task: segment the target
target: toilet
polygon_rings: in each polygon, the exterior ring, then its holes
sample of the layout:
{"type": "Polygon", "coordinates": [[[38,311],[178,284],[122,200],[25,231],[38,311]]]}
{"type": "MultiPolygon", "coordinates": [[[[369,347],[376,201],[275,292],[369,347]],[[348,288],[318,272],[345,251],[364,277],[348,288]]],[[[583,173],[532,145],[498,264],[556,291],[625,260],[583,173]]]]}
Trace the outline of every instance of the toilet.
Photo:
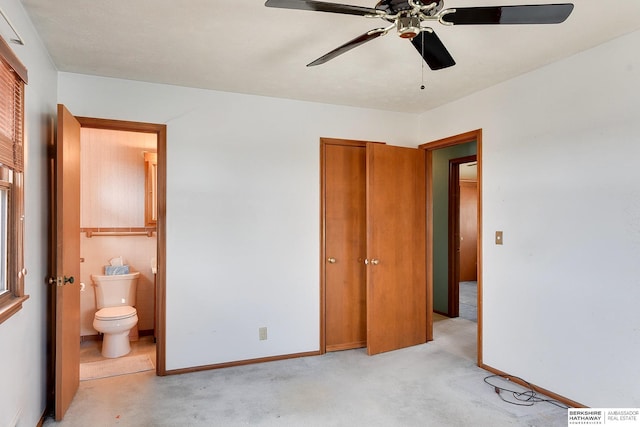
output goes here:
{"type": "Polygon", "coordinates": [[[137,312],[134,307],[136,302],[137,283],[140,273],[134,272],[129,274],[107,275],[90,275],[95,286],[97,312],[94,317],[93,326],[97,331],[103,333],[102,356],[109,358],[115,358],[123,356],[130,352],[129,334],[131,329],[138,324],[137,312]]]}

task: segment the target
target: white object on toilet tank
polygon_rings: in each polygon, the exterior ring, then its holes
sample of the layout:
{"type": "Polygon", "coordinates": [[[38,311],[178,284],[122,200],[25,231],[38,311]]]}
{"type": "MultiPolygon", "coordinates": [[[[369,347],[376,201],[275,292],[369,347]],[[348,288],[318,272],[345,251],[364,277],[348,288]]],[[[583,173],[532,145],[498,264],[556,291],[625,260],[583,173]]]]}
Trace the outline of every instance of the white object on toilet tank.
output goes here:
{"type": "Polygon", "coordinates": [[[109,262],[111,266],[122,266],[124,265],[122,256],[120,256],[118,257],[112,258],[109,262]]]}

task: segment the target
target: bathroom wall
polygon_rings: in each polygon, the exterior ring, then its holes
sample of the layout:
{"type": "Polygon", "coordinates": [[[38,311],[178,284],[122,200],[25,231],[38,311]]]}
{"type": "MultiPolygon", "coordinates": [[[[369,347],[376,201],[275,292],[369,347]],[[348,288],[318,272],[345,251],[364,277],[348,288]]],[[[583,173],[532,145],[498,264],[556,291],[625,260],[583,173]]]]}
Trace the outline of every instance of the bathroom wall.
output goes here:
{"type": "MultiPolygon", "coordinates": [[[[156,135],[146,133],[128,132],[89,128],[81,128],[81,229],[107,228],[112,229],[145,227],[144,205],[145,187],[145,173],[144,152],[155,152],[157,146],[156,135]]],[[[91,279],[91,274],[104,274],[104,267],[112,257],[122,256],[131,269],[141,273],[137,289],[138,331],[149,331],[154,329],[154,276],[151,269],[151,264],[156,255],[156,235],[118,236],[91,236],[81,232],[81,257],[85,260],[81,264],[80,275],[86,289],[81,295],[81,336],[98,334],[92,327],[95,310],[95,291],[91,279]]]]}

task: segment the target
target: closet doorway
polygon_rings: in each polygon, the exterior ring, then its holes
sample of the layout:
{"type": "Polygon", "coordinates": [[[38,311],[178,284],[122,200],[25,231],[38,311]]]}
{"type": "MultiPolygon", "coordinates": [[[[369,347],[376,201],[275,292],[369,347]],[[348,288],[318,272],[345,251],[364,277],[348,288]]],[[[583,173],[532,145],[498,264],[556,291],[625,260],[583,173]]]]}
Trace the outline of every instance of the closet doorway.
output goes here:
{"type": "Polygon", "coordinates": [[[321,145],[321,351],[333,351],[365,347],[370,355],[423,343],[427,341],[431,328],[431,321],[426,278],[426,229],[425,152],[418,149],[390,146],[380,143],[322,138],[321,145]]]}

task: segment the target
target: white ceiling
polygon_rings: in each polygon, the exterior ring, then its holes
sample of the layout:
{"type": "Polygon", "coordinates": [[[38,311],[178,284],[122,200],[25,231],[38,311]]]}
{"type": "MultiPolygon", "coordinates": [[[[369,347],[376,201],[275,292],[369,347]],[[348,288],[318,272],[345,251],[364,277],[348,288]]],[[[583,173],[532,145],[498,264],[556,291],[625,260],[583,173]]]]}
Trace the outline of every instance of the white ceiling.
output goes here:
{"type": "MultiPolygon", "coordinates": [[[[386,21],[357,16],[264,7],[264,0],[108,0],[22,0],[58,69],[63,71],[226,91],[404,112],[423,112],[640,28],[640,0],[573,0],[575,9],[567,21],[558,25],[444,26],[434,23],[434,29],[457,62],[454,67],[437,71],[424,67],[425,90],[421,90],[422,60],[413,46],[392,32],[355,49],[321,66],[307,68],[306,64],[370,29],[386,26],[386,21]]],[[[563,1],[525,0],[445,0],[445,7],[556,3],[563,1]]],[[[376,0],[346,0],[339,3],[375,7],[376,0]]],[[[620,52],[631,56],[639,52],[620,52]]]]}

